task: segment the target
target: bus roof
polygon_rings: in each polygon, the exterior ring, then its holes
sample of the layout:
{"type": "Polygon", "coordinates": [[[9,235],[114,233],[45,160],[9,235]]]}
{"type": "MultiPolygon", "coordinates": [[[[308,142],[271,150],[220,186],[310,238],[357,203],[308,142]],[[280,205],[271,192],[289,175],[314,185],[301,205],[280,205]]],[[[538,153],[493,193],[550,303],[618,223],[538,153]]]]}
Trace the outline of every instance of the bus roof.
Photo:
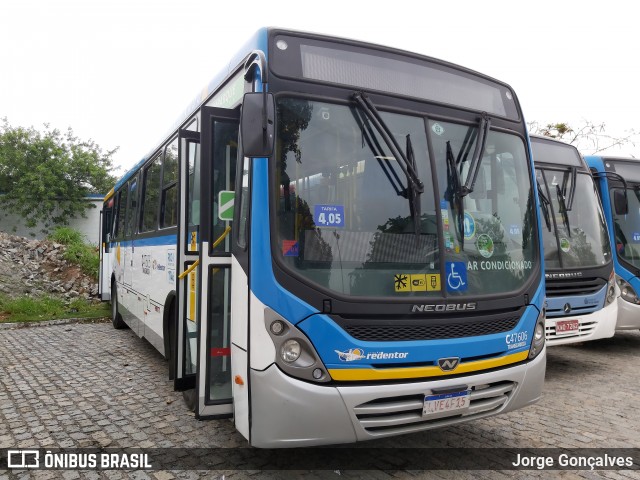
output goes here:
{"type": "Polygon", "coordinates": [[[564,165],[583,168],[581,169],[588,170],[586,163],[579,151],[575,146],[558,139],[540,135],[530,134],[531,145],[533,156],[534,164],[541,164],[564,165]],[[556,148],[551,153],[548,148],[554,148],[554,146],[561,148],[556,148]]]}
{"type": "Polygon", "coordinates": [[[618,162],[616,161],[635,163],[640,163],[640,159],[635,158],[631,157],[623,157],[609,156],[595,155],[591,155],[587,157],[599,158],[603,160],[604,161],[611,161],[618,162]]]}

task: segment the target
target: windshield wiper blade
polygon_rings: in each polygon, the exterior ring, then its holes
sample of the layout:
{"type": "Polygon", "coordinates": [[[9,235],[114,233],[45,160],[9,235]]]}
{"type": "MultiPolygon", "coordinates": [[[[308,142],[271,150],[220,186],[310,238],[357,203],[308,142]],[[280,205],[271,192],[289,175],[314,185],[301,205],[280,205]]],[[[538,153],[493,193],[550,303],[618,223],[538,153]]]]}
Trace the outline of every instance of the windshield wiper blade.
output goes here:
{"type": "Polygon", "coordinates": [[[567,199],[566,202],[566,210],[571,211],[575,193],[576,189],[577,167],[573,166],[570,171],[571,177],[571,188],[567,197],[567,187],[568,177],[566,172],[563,179],[562,193],[563,197],[567,199]]]}
{"type": "Polygon", "coordinates": [[[454,225],[456,232],[457,239],[461,245],[461,249],[464,250],[464,201],[461,192],[461,181],[459,173],[457,169],[457,163],[454,157],[450,141],[446,141],[446,148],[447,172],[449,190],[448,191],[451,204],[454,210],[454,225]]]}
{"type": "MultiPolygon", "coordinates": [[[[423,192],[419,192],[411,185],[408,189],[408,194],[410,197],[410,215],[412,216],[414,223],[414,233],[418,236],[420,235],[421,225],[421,205],[419,195],[423,192]]],[[[416,162],[412,144],[410,134],[406,134],[406,146],[407,160],[414,170],[416,170],[416,162]]]]}
{"type": "Polygon", "coordinates": [[[373,125],[380,134],[394,156],[400,160],[398,163],[410,184],[420,194],[424,192],[424,186],[417,174],[414,167],[409,161],[401,149],[390,130],[375,107],[364,93],[360,92],[354,94],[354,99],[358,105],[365,113],[373,125]]]}
{"type": "Polygon", "coordinates": [[[461,194],[463,197],[473,192],[477,178],[482,158],[485,148],[487,139],[491,124],[491,120],[486,112],[482,112],[478,132],[477,142],[466,179],[461,189],[461,194]]]}
{"type": "Polygon", "coordinates": [[[394,167],[391,165],[390,158],[386,156],[384,151],[380,145],[377,138],[372,130],[371,125],[366,116],[363,119],[361,111],[357,109],[353,109],[352,111],[357,123],[361,129],[363,140],[363,147],[365,142],[369,147],[383,172],[389,181],[392,187],[398,196],[402,196],[408,199],[407,190],[403,185],[394,167]]]}
{"type": "MultiPolygon", "coordinates": [[[[415,159],[410,160],[401,149],[390,130],[369,98],[362,92],[356,92],[353,96],[355,102],[365,114],[373,126],[378,132],[397,161],[407,179],[408,185],[406,195],[410,202],[410,210],[412,210],[412,215],[416,212],[420,212],[420,196],[424,191],[424,185],[417,175],[415,163],[415,159]]],[[[419,229],[420,219],[418,219],[417,226],[416,235],[420,234],[419,229]]],[[[409,141],[407,147],[411,147],[409,141]]]]}
{"type": "Polygon", "coordinates": [[[540,202],[543,212],[543,216],[549,232],[552,232],[551,226],[550,215],[549,211],[550,201],[543,192],[543,191],[541,186],[539,182],[537,185],[540,202]]]}
{"type": "Polygon", "coordinates": [[[556,185],[556,190],[557,196],[560,206],[560,212],[562,216],[563,222],[567,230],[568,237],[571,237],[571,232],[569,223],[568,212],[565,197],[559,185],[556,185]]]}

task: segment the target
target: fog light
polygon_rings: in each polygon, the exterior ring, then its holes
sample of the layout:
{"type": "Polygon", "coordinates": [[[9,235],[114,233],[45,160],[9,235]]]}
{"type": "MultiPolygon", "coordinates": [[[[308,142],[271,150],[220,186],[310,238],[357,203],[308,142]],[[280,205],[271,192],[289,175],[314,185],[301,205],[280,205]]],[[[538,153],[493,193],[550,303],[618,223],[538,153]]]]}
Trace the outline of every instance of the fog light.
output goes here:
{"type": "Polygon", "coordinates": [[[323,374],[323,372],[321,369],[317,368],[313,370],[312,374],[314,379],[318,379],[317,380],[321,378],[323,374]]]}
{"type": "Polygon", "coordinates": [[[283,322],[279,320],[275,320],[277,321],[272,322],[270,326],[270,328],[271,332],[275,335],[280,335],[284,332],[285,328],[285,326],[283,322]]]}
{"type": "Polygon", "coordinates": [[[291,339],[283,343],[281,350],[281,357],[285,362],[290,363],[295,362],[300,356],[301,352],[301,348],[300,344],[297,340],[291,339]]]}

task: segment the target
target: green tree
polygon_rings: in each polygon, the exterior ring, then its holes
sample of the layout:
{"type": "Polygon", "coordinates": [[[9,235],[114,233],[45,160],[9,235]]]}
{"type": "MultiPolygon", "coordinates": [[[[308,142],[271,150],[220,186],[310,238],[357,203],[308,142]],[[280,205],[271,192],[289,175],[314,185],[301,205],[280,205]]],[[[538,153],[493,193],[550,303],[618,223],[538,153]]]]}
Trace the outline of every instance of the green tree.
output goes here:
{"type": "Polygon", "coordinates": [[[71,128],[64,133],[45,125],[45,132],[40,132],[33,128],[12,127],[4,117],[0,126],[0,211],[6,214],[11,213],[21,216],[26,227],[32,228],[41,223],[45,234],[52,226],[67,225],[70,219],[85,215],[85,210],[94,206],[83,199],[90,194],[106,194],[117,180],[110,173],[113,169],[112,157],[117,149],[105,152],[92,140],[84,141],[75,136],[71,128]]]}
{"type": "Polygon", "coordinates": [[[593,155],[601,153],[612,148],[621,147],[630,144],[633,146],[638,133],[633,129],[626,131],[621,135],[612,135],[607,132],[605,123],[596,123],[586,120],[574,127],[565,122],[553,123],[542,125],[535,121],[528,123],[529,133],[536,134],[560,140],[573,145],[582,153],[588,155],[593,155]]]}

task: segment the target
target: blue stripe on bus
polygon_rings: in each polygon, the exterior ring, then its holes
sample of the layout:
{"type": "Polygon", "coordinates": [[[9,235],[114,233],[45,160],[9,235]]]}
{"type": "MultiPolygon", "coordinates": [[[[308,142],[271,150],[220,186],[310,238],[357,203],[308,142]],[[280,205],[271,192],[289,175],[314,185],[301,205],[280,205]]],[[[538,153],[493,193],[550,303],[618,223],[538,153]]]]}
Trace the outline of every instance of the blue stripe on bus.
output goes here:
{"type": "Polygon", "coordinates": [[[264,158],[255,158],[253,162],[253,175],[251,240],[251,290],[260,301],[294,324],[319,311],[281,287],[276,280],[273,272],[270,234],[268,180],[268,160],[264,158]]]}
{"type": "Polygon", "coordinates": [[[297,325],[310,338],[326,367],[333,369],[366,367],[377,364],[385,365],[415,363],[425,365],[429,364],[436,365],[439,358],[455,356],[466,359],[494,354],[496,357],[527,351],[530,347],[539,310],[533,305],[529,305],[515,328],[511,331],[487,335],[459,338],[450,338],[445,341],[439,340],[389,341],[382,342],[358,340],[352,337],[329,317],[324,314],[313,315],[297,325]]]}

